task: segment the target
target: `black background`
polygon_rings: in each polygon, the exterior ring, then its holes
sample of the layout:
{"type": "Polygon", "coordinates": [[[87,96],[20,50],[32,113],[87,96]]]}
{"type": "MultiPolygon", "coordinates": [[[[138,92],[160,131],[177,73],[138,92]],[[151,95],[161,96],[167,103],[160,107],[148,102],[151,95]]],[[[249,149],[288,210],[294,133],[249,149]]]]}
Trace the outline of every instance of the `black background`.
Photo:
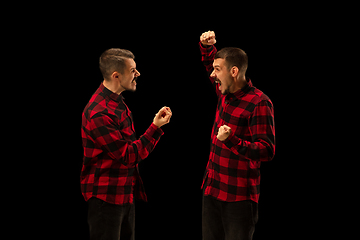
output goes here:
{"type": "Polygon", "coordinates": [[[301,76],[299,78],[297,57],[301,51],[298,41],[302,39],[301,26],[291,19],[291,13],[283,14],[275,11],[276,5],[254,10],[251,14],[231,11],[231,5],[217,12],[215,7],[203,6],[196,8],[180,6],[168,7],[168,11],[162,13],[161,6],[150,5],[146,13],[139,13],[134,5],[130,10],[110,8],[89,12],[84,9],[74,10],[66,21],[54,24],[49,35],[42,40],[53,55],[54,48],[59,60],[49,64],[51,73],[56,75],[54,87],[42,95],[62,110],[55,112],[55,139],[50,140],[51,168],[46,177],[52,184],[45,192],[47,196],[46,226],[59,236],[88,239],[87,206],[80,192],[79,176],[82,162],[82,151],[80,130],[82,110],[102,81],[102,77],[98,67],[98,58],[103,51],[111,47],[128,49],[134,53],[138,71],[142,74],[138,79],[137,92],[123,92],[126,103],[132,112],[137,136],[142,135],[151,123],[154,115],[162,106],[169,106],[174,114],[170,123],[162,127],[165,133],[152,153],[139,165],[149,202],[136,202],[136,238],[140,240],[149,237],[159,239],[201,239],[201,184],[210,149],[210,134],[215,115],[217,99],[205,72],[198,47],[199,37],[203,31],[213,30],[216,34],[218,49],[230,46],[242,48],[249,56],[248,76],[255,86],[268,95],[275,106],[276,152],[274,160],[261,165],[261,190],[259,206],[259,219],[253,239],[289,239],[284,232],[296,232],[299,215],[303,211],[304,191],[302,182],[296,177],[306,167],[296,164],[302,153],[298,149],[301,144],[301,138],[293,138],[304,130],[299,116],[301,76]]]}

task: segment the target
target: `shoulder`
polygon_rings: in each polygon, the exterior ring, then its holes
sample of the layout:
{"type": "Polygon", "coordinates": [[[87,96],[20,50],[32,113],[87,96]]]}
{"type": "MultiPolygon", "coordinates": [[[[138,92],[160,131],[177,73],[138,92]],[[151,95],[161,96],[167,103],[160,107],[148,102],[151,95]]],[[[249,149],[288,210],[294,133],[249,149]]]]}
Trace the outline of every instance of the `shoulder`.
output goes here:
{"type": "Polygon", "coordinates": [[[86,118],[90,120],[92,118],[97,114],[102,113],[107,113],[107,109],[106,106],[107,104],[105,99],[100,95],[98,95],[94,94],[84,109],[83,114],[84,114],[86,118]]]}
{"type": "Polygon", "coordinates": [[[271,105],[271,106],[273,105],[269,97],[264,93],[260,90],[255,87],[253,87],[252,94],[252,103],[254,103],[256,105],[260,104],[271,105]]]}
{"type": "Polygon", "coordinates": [[[89,120],[100,117],[102,117],[106,116],[112,119],[117,118],[118,114],[120,116],[124,109],[120,106],[121,104],[115,102],[110,100],[108,97],[104,96],[101,94],[94,94],[86,106],[83,112],[83,115],[89,120]]]}

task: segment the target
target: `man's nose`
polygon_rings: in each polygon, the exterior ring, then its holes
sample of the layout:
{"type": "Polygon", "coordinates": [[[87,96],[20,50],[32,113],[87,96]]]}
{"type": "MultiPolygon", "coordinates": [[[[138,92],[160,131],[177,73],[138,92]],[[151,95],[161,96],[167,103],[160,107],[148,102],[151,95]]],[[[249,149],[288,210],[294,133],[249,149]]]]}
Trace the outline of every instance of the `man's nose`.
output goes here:
{"type": "Polygon", "coordinates": [[[210,76],[210,77],[215,78],[216,76],[214,72],[216,71],[214,69],[213,71],[210,76]]]}
{"type": "Polygon", "coordinates": [[[139,71],[136,69],[135,70],[135,76],[137,77],[141,75],[139,71]]]}

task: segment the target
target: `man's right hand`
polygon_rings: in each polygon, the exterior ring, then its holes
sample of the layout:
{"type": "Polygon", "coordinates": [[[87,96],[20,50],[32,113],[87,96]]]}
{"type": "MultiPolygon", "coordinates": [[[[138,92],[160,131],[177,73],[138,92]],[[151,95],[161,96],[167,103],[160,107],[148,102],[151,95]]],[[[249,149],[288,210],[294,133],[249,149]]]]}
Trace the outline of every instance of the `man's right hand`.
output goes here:
{"type": "Polygon", "coordinates": [[[214,31],[206,31],[208,32],[204,32],[200,37],[200,40],[203,46],[207,46],[214,45],[216,42],[215,35],[214,31]]]}

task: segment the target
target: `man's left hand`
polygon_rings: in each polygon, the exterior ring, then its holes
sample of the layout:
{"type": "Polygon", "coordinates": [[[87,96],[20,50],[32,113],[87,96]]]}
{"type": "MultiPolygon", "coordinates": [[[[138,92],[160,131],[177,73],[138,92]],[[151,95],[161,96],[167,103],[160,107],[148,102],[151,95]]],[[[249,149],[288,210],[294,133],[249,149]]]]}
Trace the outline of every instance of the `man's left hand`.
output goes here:
{"type": "Polygon", "coordinates": [[[227,139],[231,133],[231,128],[229,126],[225,125],[224,125],[220,127],[218,132],[217,137],[220,141],[223,141],[227,139]]]}
{"type": "Polygon", "coordinates": [[[162,126],[170,122],[170,119],[172,115],[172,112],[170,108],[165,106],[163,108],[162,107],[156,115],[155,113],[155,116],[153,120],[153,122],[156,126],[160,128],[162,126]]]}

